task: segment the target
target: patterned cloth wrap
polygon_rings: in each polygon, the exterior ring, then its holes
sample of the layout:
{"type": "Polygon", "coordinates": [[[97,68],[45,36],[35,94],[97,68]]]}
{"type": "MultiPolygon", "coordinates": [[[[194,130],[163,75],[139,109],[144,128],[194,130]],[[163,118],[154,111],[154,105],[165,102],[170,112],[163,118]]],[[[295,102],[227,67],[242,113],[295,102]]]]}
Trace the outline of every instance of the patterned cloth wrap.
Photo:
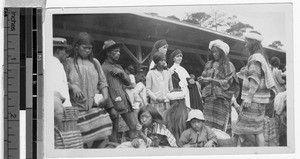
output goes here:
{"type": "Polygon", "coordinates": [[[87,143],[95,140],[99,140],[104,139],[110,135],[111,135],[112,131],[112,122],[109,115],[104,109],[100,108],[93,108],[87,111],[81,111],[79,114],[79,118],[77,124],[82,134],[84,143],[87,143]]]}
{"type": "Polygon", "coordinates": [[[279,124],[280,120],[277,116],[270,118],[266,116],[265,115],[264,122],[264,132],[265,142],[265,146],[279,146],[279,124]]]}
{"type": "Polygon", "coordinates": [[[83,147],[83,139],[81,133],[77,127],[78,113],[77,109],[76,109],[72,107],[65,107],[64,110],[62,125],[62,127],[55,127],[55,148],[58,149],[82,149],[83,147]]]}
{"type": "Polygon", "coordinates": [[[237,143],[236,145],[236,142],[233,137],[230,136],[230,135],[219,129],[212,128],[212,130],[217,137],[218,147],[236,147],[237,143]]]}

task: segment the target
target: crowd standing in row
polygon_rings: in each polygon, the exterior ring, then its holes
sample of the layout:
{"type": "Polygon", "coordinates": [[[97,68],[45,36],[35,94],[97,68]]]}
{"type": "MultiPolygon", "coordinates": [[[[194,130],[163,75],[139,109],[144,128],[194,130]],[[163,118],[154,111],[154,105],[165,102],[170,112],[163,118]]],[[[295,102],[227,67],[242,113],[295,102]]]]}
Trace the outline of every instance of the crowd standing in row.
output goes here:
{"type": "MultiPolygon", "coordinates": [[[[53,63],[57,68],[53,73],[57,78],[53,85],[54,91],[55,148],[99,148],[110,147],[124,148],[135,147],[210,147],[221,146],[224,141],[220,135],[228,136],[228,142],[232,141],[234,146],[242,146],[246,140],[252,140],[254,146],[264,146],[266,141],[264,137],[265,128],[264,124],[266,113],[272,118],[275,110],[279,116],[285,110],[283,105],[287,98],[281,95],[276,104],[277,93],[286,91],[285,85],[286,77],[278,68],[280,62],[279,58],[272,58],[270,63],[264,54],[261,42],[263,38],[259,32],[252,31],[245,34],[245,46],[250,54],[247,64],[237,73],[228,56],[230,48],[226,43],[218,39],[210,42],[208,47],[211,52],[210,60],[206,64],[200,77],[196,77],[188,72],[181,64],[184,55],[180,49],[175,49],[171,54],[167,64],[166,54],[168,49],[168,43],[164,39],[156,41],[150,54],[150,65],[147,75],[140,72],[134,75],[134,68],[130,65],[123,67],[119,64],[120,50],[123,44],[110,40],[105,41],[99,56],[99,62],[94,56],[93,50],[94,40],[88,33],[84,32],[79,33],[72,48],[67,43],[66,38],[53,38],[53,63]],[[237,112],[238,118],[233,119],[232,112],[237,112]],[[235,102],[240,96],[242,103],[235,102]],[[68,50],[73,50],[70,55],[68,50]]],[[[281,121],[285,120],[283,115],[281,121]]]]}

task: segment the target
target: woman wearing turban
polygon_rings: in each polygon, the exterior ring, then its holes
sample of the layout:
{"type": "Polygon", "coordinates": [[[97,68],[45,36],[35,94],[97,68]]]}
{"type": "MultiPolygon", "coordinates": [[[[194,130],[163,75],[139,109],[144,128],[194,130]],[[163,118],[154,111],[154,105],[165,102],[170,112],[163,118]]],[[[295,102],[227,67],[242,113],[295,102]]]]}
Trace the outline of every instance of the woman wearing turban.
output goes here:
{"type": "Polygon", "coordinates": [[[231,109],[230,102],[233,94],[239,92],[238,81],[236,74],[234,65],[230,61],[228,57],[229,49],[229,45],[220,40],[214,40],[209,43],[209,48],[211,51],[211,58],[213,59],[207,62],[201,76],[197,79],[204,85],[202,92],[204,99],[204,106],[203,113],[206,120],[205,123],[208,127],[219,129],[231,135],[231,118],[230,120],[231,113],[231,109]]]}

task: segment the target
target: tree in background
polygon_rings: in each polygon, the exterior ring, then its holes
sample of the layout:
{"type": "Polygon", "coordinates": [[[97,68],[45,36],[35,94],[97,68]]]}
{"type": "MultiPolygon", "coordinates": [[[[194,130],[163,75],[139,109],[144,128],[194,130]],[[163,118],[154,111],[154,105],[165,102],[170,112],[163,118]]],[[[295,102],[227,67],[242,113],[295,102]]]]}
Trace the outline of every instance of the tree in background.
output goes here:
{"type": "Polygon", "coordinates": [[[183,19],[183,21],[194,24],[201,26],[202,26],[203,23],[209,19],[212,16],[204,12],[195,12],[197,13],[186,14],[186,18],[183,19]]]}
{"type": "Polygon", "coordinates": [[[231,35],[239,37],[242,37],[244,32],[247,31],[245,30],[250,28],[253,29],[253,26],[249,25],[250,24],[245,24],[241,22],[236,22],[238,23],[232,24],[228,27],[231,27],[225,31],[231,35]]]}
{"type": "MultiPolygon", "coordinates": [[[[186,17],[181,21],[196,25],[197,26],[206,28],[226,33],[235,36],[242,38],[244,32],[248,29],[254,29],[254,27],[248,24],[241,22],[236,15],[231,15],[226,12],[218,10],[212,10],[212,11],[208,13],[204,12],[186,13],[186,17]]],[[[275,41],[270,45],[272,47],[279,48],[283,45],[282,44],[275,41]]],[[[169,15],[171,16],[167,16],[167,18],[180,21],[180,19],[174,15],[169,15]]],[[[156,13],[148,13],[148,14],[156,16],[160,16],[156,13]]]]}
{"type": "Polygon", "coordinates": [[[283,45],[281,42],[282,41],[277,40],[275,41],[271,44],[268,46],[278,49],[282,49],[283,45]]]}
{"type": "Polygon", "coordinates": [[[146,13],[153,16],[159,16],[158,13],[146,13]]]}
{"type": "Polygon", "coordinates": [[[236,15],[231,15],[230,17],[227,13],[219,11],[213,11],[215,12],[207,13],[203,12],[189,13],[186,14],[186,18],[183,19],[184,22],[186,22],[197,25],[201,27],[212,29],[230,34],[238,37],[242,37],[243,33],[249,28],[253,29],[253,26],[249,25],[250,24],[245,24],[239,21],[236,15]]]}
{"type": "Polygon", "coordinates": [[[167,18],[180,21],[180,19],[174,15],[170,15],[172,16],[167,16],[167,18]]]}

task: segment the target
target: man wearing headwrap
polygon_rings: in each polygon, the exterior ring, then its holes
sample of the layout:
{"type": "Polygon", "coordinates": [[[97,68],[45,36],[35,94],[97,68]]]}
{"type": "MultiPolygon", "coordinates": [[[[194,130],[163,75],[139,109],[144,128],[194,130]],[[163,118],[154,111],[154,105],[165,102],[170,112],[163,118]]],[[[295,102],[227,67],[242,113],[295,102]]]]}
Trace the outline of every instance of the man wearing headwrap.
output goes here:
{"type": "Polygon", "coordinates": [[[222,130],[231,136],[231,118],[230,120],[231,108],[230,103],[233,95],[238,93],[239,89],[238,81],[237,77],[235,73],[235,68],[227,56],[229,52],[229,45],[219,39],[209,42],[209,48],[211,51],[211,60],[206,63],[202,75],[199,79],[203,86],[202,95],[204,98],[204,106],[203,113],[206,120],[205,124],[210,127],[222,130]]]}

